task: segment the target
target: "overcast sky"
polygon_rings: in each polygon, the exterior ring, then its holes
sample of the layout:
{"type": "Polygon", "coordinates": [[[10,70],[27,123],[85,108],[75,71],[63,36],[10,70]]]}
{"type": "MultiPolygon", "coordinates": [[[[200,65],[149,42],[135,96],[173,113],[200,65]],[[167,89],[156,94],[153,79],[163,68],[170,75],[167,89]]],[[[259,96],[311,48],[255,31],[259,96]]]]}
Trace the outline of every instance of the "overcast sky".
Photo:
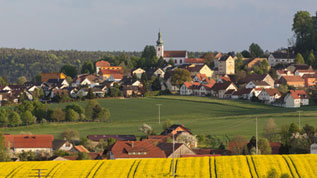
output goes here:
{"type": "Polygon", "coordinates": [[[0,0],[0,47],[21,48],[50,49],[107,50],[141,51],[147,45],[154,45],[157,38],[157,31],[161,30],[165,48],[170,50],[209,51],[240,51],[247,48],[253,42],[257,43],[264,49],[273,50],[287,45],[287,39],[292,37],[291,27],[294,14],[299,10],[306,10],[314,14],[317,9],[317,0],[154,0],[35,0],[0,0]]]}

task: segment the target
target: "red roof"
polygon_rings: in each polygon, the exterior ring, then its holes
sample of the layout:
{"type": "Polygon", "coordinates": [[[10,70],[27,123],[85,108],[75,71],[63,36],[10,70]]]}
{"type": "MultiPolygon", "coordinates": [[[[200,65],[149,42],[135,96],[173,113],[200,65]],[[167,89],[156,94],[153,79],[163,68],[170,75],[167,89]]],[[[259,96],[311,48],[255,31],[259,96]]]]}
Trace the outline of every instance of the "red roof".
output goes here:
{"type": "Polygon", "coordinates": [[[6,146],[10,146],[10,148],[52,148],[52,143],[54,139],[54,136],[52,135],[4,135],[5,139],[5,142],[6,146]]]}
{"type": "Polygon", "coordinates": [[[284,78],[286,82],[304,82],[304,79],[302,77],[298,76],[282,76],[282,78],[284,78]]]}
{"type": "Polygon", "coordinates": [[[186,57],[186,55],[187,51],[164,51],[164,57],[186,57]]]}
{"type": "Polygon", "coordinates": [[[166,158],[165,152],[160,149],[160,148],[156,146],[150,141],[117,141],[113,146],[111,150],[115,158],[166,158]]]}
{"type": "Polygon", "coordinates": [[[184,86],[185,84],[186,88],[190,88],[192,85],[192,83],[190,82],[184,82],[184,86]]]}
{"type": "Polygon", "coordinates": [[[111,74],[122,74],[122,70],[118,69],[104,69],[100,70],[100,72],[102,75],[111,74]]]}
{"type": "Polygon", "coordinates": [[[88,150],[82,145],[77,145],[79,146],[74,146],[77,151],[79,152],[83,152],[90,153],[89,150],[88,150]]]}
{"type": "Polygon", "coordinates": [[[285,74],[283,75],[288,75],[289,74],[294,75],[294,73],[290,71],[286,70],[277,70],[278,73],[282,75],[285,74]]]}
{"type": "Polygon", "coordinates": [[[96,67],[110,67],[110,63],[108,61],[104,61],[102,60],[97,62],[96,63],[96,67]]]}
{"type": "Polygon", "coordinates": [[[301,77],[305,79],[308,78],[317,78],[317,74],[305,74],[301,77]]]}
{"type": "Polygon", "coordinates": [[[205,61],[205,59],[201,58],[186,58],[185,61],[185,63],[190,63],[188,64],[197,63],[204,63],[205,61]]]}
{"type": "Polygon", "coordinates": [[[123,77],[123,74],[111,74],[114,79],[120,79],[120,81],[123,77]]]}
{"type": "Polygon", "coordinates": [[[291,96],[295,99],[299,99],[308,98],[308,97],[307,93],[303,90],[290,90],[290,92],[291,96]]]}
{"type": "Polygon", "coordinates": [[[277,95],[281,96],[281,93],[277,90],[279,89],[273,88],[267,88],[269,89],[264,89],[269,96],[273,96],[277,94],[277,95]]]}

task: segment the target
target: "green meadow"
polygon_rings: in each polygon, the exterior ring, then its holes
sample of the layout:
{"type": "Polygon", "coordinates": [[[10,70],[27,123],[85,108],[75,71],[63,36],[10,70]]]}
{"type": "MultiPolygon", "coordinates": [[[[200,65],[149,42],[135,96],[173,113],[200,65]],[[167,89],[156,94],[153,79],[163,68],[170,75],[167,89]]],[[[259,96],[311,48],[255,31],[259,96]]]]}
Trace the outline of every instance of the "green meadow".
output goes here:
{"type": "MultiPolygon", "coordinates": [[[[317,127],[317,106],[309,106],[298,109],[290,109],[277,107],[244,101],[225,100],[205,97],[177,96],[158,96],[160,97],[121,99],[99,99],[97,100],[101,105],[110,109],[111,113],[111,122],[105,122],[55,123],[39,124],[28,126],[24,126],[13,128],[2,128],[0,131],[6,133],[17,134],[23,132],[30,132],[34,134],[52,134],[58,137],[61,132],[68,128],[77,130],[81,137],[91,134],[133,134],[140,137],[144,134],[137,130],[144,123],[151,125],[158,135],[162,130],[162,123],[168,119],[173,123],[182,124],[186,127],[190,128],[194,134],[208,134],[222,136],[242,135],[248,137],[255,135],[255,118],[258,118],[259,133],[261,134],[264,125],[269,118],[273,118],[278,126],[294,122],[298,123],[299,117],[298,110],[301,110],[301,126],[308,124],[317,127]],[[158,106],[155,104],[161,104],[161,124],[158,123],[158,106]]],[[[61,104],[50,104],[51,108],[64,107],[70,103],[63,103],[61,104]]],[[[85,108],[87,101],[75,102],[85,108]]]]}

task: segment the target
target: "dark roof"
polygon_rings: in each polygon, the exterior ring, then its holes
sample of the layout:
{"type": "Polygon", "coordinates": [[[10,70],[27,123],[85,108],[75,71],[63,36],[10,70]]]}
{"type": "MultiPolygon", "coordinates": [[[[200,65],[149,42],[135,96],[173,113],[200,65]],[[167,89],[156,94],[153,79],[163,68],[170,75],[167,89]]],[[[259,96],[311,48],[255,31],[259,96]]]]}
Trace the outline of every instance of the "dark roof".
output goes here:
{"type": "Polygon", "coordinates": [[[296,69],[294,70],[307,70],[311,69],[311,66],[310,66],[306,64],[291,64],[293,65],[289,65],[295,67],[296,69]]]}
{"type": "Polygon", "coordinates": [[[270,86],[267,82],[263,81],[251,81],[257,86],[270,86]]]}
{"type": "Polygon", "coordinates": [[[262,74],[264,75],[256,74],[250,74],[248,75],[244,78],[240,80],[239,81],[240,84],[247,83],[249,83],[251,81],[261,81],[269,74],[262,74]]]}
{"type": "Polygon", "coordinates": [[[232,83],[233,82],[224,82],[222,83],[218,83],[214,84],[212,88],[210,89],[214,91],[224,90],[228,88],[232,83]]]}
{"type": "Polygon", "coordinates": [[[305,79],[306,78],[317,78],[317,74],[305,74],[301,77],[305,79]]]}
{"type": "Polygon", "coordinates": [[[295,58],[295,54],[290,53],[286,53],[276,52],[271,54],[273,55],[273,57],[277,59],[294,59],[295,58]]]}
{"type": "Polygon", "coordinates": [[[183,51],[164,51],[164,57],[170,57],[168,58],[177,57],[186,57],[186,55],[187,51],[181,50],[183,51]]]}
{"type": "MultiPolygon", "coordinates": [[[[165,153],[166,157],[169,157],[173,152],[173,143],[160,143],[156,146],[158,147],[165,153]]],[[[176,150],[184,144],[182,143],[175,143],[174,146],[174,150],[176,150]]]]}
{"type": "Polygon", "coordinates": [[[53,143],[53,150],[58,150],[61,146],[67,142],[66,140],[53,140],[52,145],[53,143]]]}
{"type": "Polygon", "coordinates": [[[221,61],[225,61],[231,56],[229,55],[225,55],[223,56],[218,60],[221,61]]]}
{"type": "Polygon", "coordinates": [[[173,131],[179,127],[180,127],[184,130],[191,134],[192,134],[190,129],[183,126],[184,125],[177,124],[173,124],[173,125],[163,131],[160,135],[168,135],[173,131]]]}
{"type": "Polygon", "coordinates": [[[61,85],[61,83],[66,79],[50,79],[45,83],[56,84],[61,85]]]}
{"type": "Polygon", "coordinates": [[[113,138],[120,141],[136,141],[136,139],[135,135],[88,135],[87,138],[93,141],[98,141],[98,143],[100,139],[102,139],[106,141],[109,138],[113,138]]]}
{"type": "Polygon", "coordinates": [[[190,72],[199,72],[200,71],[203,66],[204,68],[204,64],[202,65],[196,65],[193,67],[189,67],[186,69],[190,72]]]}

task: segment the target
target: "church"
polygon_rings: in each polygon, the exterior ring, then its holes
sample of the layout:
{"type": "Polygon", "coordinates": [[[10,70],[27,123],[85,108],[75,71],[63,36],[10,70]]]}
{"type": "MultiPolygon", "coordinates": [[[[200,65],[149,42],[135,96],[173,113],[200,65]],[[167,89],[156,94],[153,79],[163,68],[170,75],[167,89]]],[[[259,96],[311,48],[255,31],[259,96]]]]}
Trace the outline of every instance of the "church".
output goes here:
{"type": "Polygon", "coordinates": [[[156,46],[156,55],[158,58],[162,57],[165,61],[170,62],[168,61],[173,60],[174,64],[176,65],[180,65],[185,64],[185,59],[189,58],[188,57],[188,52],[185,50],[170,51],[164,50],[164,48],[163,41],[161,36],[161,32],[158,33],[158,38],[156,46]]]}

